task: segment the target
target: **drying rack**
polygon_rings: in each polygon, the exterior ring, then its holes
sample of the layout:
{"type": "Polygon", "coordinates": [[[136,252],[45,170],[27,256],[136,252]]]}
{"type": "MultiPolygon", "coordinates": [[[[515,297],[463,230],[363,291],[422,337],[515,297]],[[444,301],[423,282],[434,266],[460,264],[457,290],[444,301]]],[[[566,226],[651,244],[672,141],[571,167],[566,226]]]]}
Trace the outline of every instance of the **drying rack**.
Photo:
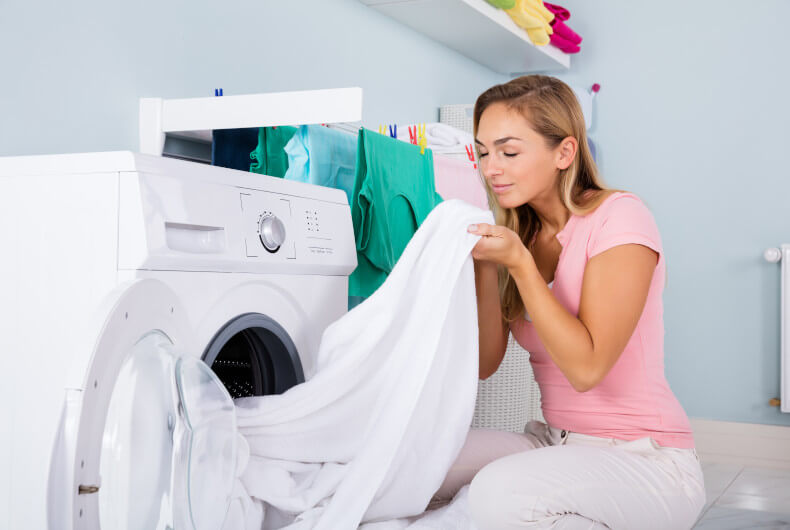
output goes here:
{"type": "Polygon", "coordinates": [[[362,117],[362,89],[358,87],[227,96],[177,99],[141,98],[139,106],[139,152],[161,156],[164,148],[166,135],[169,134],[211,142],[211,130],[252,127],[360,122],[362,117]]]}

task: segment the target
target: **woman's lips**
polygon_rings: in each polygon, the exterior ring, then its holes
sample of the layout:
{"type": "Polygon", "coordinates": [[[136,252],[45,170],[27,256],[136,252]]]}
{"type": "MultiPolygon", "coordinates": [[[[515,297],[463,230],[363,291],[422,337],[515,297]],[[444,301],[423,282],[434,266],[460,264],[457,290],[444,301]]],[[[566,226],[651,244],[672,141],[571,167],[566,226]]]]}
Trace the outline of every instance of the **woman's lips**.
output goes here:
{"type": "Polygon", "coordinates": [[[500,185],[496,185],[492,184],[492,188],[495,193],[497,194],[501,194],[509,190],[512,186],[512,184],[500,185]]]}

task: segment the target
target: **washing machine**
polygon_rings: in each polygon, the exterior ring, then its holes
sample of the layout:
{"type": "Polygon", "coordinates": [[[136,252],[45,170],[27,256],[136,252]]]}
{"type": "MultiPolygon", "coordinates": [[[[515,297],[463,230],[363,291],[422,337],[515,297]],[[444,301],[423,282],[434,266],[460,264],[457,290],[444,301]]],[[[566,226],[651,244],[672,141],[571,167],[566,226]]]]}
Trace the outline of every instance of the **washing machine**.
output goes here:
{"type": "Polygon", "coordinates": [[[190,162],[126,152],[0,158],[0,304],[1,400],[0,527],[13,529],[64,528],[116,529],[221,528],[238,462],[233,398],[282,392],[312,377],[322,331],[347,311],[348,276],[357,265],[349,205],[342,191],[190,162]]]}

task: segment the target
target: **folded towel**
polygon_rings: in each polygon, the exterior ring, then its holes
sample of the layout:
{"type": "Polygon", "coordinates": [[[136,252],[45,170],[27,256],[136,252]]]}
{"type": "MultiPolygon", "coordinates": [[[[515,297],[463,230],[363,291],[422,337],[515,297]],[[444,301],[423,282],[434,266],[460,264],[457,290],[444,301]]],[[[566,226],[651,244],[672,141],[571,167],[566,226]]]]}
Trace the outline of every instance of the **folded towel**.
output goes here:
{"type": "MultiPolygon", "coordinates": [[[[424,124],[427,143],[426,147],[436,151],[452,149],[463,152],[460,147],[475,143],[472,134],[444,123],[436,122],[432,122],[424,124]]],[[[410,143],[409,128],[415,129],[418,124],[397,124],[397,139],[410,143]]]]}
{"type": "Polygon", "coordinates": [[[547,2],[544,2],[544,7],[548,10],[554,14],[556,20],[564,21],[570,19],[570,11],[567,9],[561,6],[547,2]]]}
{"type": "Polygon", "coordinates": [[[565,53],[571,54],[574,53],[578,53],[580,50],[580,46],[576,43],[567,40],[560,36],[555,33],[551,35],[550,40],[551,44],[558,48],[565,53]]]}
{"type": "Polygon", "coordinates": [[[446,124],[440,123],[430,123],[426,125],[425,133],[428,142],[427,147],[431,148],[438,147],[449,147],[473,144],[474,140],[472,135],[466,132],[446,124]]]}
{"type": "Polygon", "coordinates": [[[516,0],[487,0],[488,3],[498,8],[503,9],[509,9],[515,6],[516,0]]]}
{"type": "Polygon", "coordinates": [[[547,45],[550,41],[549,36],[553,31],[550,23],[554,18],[554,14],[546,8],[540,0],[517,0],[514,7],[505,11],[517,25],[526,30],[529,37],[533,44],[540,46],[547,45]]]}
{"type": "Polygon", "coordinates": [[[236,411],[240,433],[249,445],[249,459],[240,477],[228,519],[241,527],[332,530],[357,528],[360,523],[421,515],[459,453],[469,428],[475,405],[478,370],[478,333],[473,264],[470,251],[480,237],[466,232],[467,225],[482,222],[493,223],[493,215],[460,201],[446,201],[435,208],[418,230],[385,283],[371,297],[325,329],[319,348],[315,376],[279,395],[238,399],[236,411]]]}
{"type": "Polygon", "coordinates": [[[577,53],[580,49],[579,45],[583,39],[563,22],[570,18],[570,14],[569,10],[559,5],[548,3],[544,3],[545,7],[554,14],[554,19],[551,23],[553,31],[550,40],[551,44],[557,47],[566,53],[577,53]]]}
{"type": "Polygon", "coordinates": [[[576,45],[580,44],[583,38],[576,33],[562,21],[555,21],[552,25],[553,30],[552,37],[557,36],[562,39],[576,45]]]}

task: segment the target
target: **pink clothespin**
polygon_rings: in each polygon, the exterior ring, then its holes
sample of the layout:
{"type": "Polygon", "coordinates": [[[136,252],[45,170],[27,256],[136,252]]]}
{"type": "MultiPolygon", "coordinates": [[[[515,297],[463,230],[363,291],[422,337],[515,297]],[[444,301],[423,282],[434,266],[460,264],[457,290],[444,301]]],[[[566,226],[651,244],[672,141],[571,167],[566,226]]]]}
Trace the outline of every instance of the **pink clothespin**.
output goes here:
{"type": "Polygon", "coordinates": [[[411,125],[408,127],[410,142],[412,144],[417,145],[417,139],[418,141],[417,134],[417,126],[415,125],[413,129],[411,125]]]}
{"type": "Polygon", "coordinates": [[[474,168],[475,169],[477,169],[477,165],[475,159],[474,153],[474,149],[472,144],[469,144],[465,146],[465,148],[466,152],[470,161],[473,162],[474,168]]]}

